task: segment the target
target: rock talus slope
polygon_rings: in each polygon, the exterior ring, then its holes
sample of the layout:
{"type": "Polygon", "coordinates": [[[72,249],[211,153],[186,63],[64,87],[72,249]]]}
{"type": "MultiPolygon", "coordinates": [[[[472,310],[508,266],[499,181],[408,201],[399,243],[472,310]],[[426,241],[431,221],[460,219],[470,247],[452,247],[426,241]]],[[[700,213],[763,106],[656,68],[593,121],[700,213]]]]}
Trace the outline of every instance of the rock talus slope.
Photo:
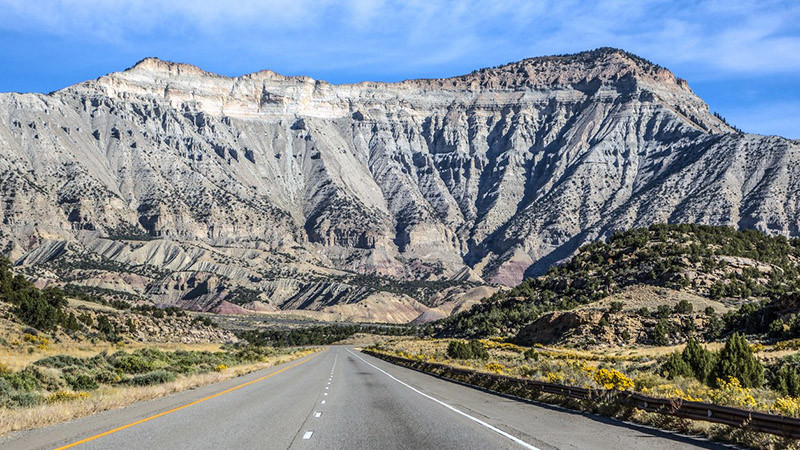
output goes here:
{"type": "Polygon", "coordinates": [[[0,94],[0,180],[2,200],[0,236],[5,252],[40,275],[110,288],[108,272],[118,274],[112,288],[154,298],[157,302],[211,309],[223,302],[277,309],[317,309],[362,303],[386,306],[385,292],[395,292],[399,309],[386,315],[406,319],[431,307],[400,295],[385,280],[441,280],[511,284],[569,255],[582,243],[625,228],[659,222],[693,222],[753,228],[788,235],[798,235],[798,143],[781,138],[742,134],[708,111],[707,105],[670,71],[621,50],[604,48],[580,54],[529,59],[448,79],[334,85],[305,77],[287,77],[268,71],[232,78],[208,73],[196,67],[147,58],[129,69],[47,94],[0,94]],[[380,282],[356,274],[380,274],[380,282]]]}

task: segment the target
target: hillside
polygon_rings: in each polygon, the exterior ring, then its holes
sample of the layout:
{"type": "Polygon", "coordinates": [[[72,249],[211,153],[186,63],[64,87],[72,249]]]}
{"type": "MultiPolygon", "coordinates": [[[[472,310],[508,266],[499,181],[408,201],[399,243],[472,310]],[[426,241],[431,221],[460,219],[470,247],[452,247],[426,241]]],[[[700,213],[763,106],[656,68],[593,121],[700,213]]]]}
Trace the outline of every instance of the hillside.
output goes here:
{"type": "Polygon", "coordinates": [[[551,268],[545,275],[527,280],[514,288],[497,293],[469,310],[435,324],[430,330],[441,336],[467,336],[512,335],[521,343],[571,343],[577,345],[651,344],[662,345],[682,342],[693,336],[703,340],[714,340],[732,331],[739,331],[767,337],[785,338],[800,337],[800,321],[794,318],[800,307],[797,297],[800,263],[800,242],[751,230],[737,231],[731,228],[696,225],[655,225],[614,234],[607,242],[600,241],[584,246],[564,264],[551,268]]]}
{"type": "Polygon", "coordinates": [[[666,69],[618,49],[604,48],[576,54],[533,58],[452,78],[341,85],[264,71],[232,78],[209,73],[193,66],[147,58],[128,69],[46,94],[0,94],[0,246],[39,286],[73,284],[149,299],[159,305],[220,312],[301,311],[349,320],[398,321],[424,320],[455,309],[487,282],[512,286],[572,254],[580,245],[611,235],[613,231],[657,223],[700,223],[756,229],[785,236],[796,234],[798,195],[797,143],[781,138],[743,134],[712,113],[686,83],[666,69]],[[447,282],[448,297],[431,301],[428,292],[441,290],[447,282]],[[419,289],[406,283],[431,283],[419,289]]]}
{"type": "Polygon", "coordinates": [[[52,345],[81,347],[99,342],[118,345],[151,343],[166,344],[193,344],[238,342],[238,338],[230,331],[221,329],[211,320],[196,316],[188,316],[184,311],[174,308],[159,309],[145,304],[134,306],[127,302],[113,299],[109,300],[99,295],[77,294],[57,288],[39,289],[23,276],[12,272],[8,260],[0,258],[0,342],[5,359],[12,362],[27,348],[31,354],[34,347],[46,350],[52,345]]]}

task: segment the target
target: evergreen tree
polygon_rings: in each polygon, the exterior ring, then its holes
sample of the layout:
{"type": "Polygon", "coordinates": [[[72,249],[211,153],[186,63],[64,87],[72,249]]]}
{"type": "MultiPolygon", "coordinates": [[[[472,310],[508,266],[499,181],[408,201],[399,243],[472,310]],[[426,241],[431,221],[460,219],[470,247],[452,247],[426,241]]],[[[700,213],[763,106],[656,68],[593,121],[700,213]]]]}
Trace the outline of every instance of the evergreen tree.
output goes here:
{"type": "Polygon", "coordinates": [[[678,377],[688,377],[695,376],[690,366],[684,359],[680,353],[674,352],[669,355],[664,363],[661,367],[661,373],[670,379],[678,377]]]}
{"type": "Polygon", "coordinates": [[[738,379],[743,387],[750,388],[760,387],[764,379],[764,369],[762,365],[755,357],[746,339],[738,333],[734,333],[728,340],[720,353],[716,364],[712,374],[711,383],[716,384],[718,379],[725,380],[733,377],[738,379]]]}
{"type": "Polygon", "coordinates": [[[691,369],[692,373],[699,381],[707,383],[710,375],[714,368],[716,360],[714,353],[706,349],[701,345],[695,339],[690,337],[682,353],[682,358],[691,369]]]}
{"type": "Polygon", "coordinates": [[[796,397],[800,396],[800,371],[795,367],[787,364],[782,366],[775,373],[772,378],[772,387],[781,393],[781,394],[796,397]]]}

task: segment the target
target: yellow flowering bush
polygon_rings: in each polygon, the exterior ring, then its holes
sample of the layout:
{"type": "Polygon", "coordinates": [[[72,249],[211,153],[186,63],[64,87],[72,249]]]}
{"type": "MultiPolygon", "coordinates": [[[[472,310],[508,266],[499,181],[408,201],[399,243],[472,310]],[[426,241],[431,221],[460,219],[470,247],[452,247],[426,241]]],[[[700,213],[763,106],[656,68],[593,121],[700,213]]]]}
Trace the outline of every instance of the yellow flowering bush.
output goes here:
{"type": "Polygon", "coordinates": [[[556,384],[561,384],[564,382],[564,378],[562,374],[558,373],[549,372],[546,374],[547,380],[548,382],[556,384]]]}
{"type": "Polygon", "coordinates": [[[60,390],[50,395],[46,398],[46,403],[53,403],[70,401],[74,400],[88,398],[90,393],[84,392],[73,392],[62,390],[60,390]]]}
{"type": "Polygon", "coordinates": [[[793,339],[776,343],[774,347],[777,350],[796,350],[800,349],[800,338],[795,338],[797,339],[793,339]]]}
{"type": "Polygon", "coordinates": [[[503,374],[507,367],[502,364],[496,363],[489,363],[487,364],[486,364],[485,368],[491,372],[498,374],[503,374]]]}
{"type": "Polygon", "coordinates": [[[710,396],[713,403],[723,405],[751,408],[755,406],[756,402],[754,398],[751,394],[750,389],[742,387],[740,381],[734,377],[729,377],[728,380],[717,379],[717,384],[721,387],[710,391],[710,396]]]}
{"type": "Polygon", "coordinates": [[[597,385],[605,389],[613,389],[622,391],[631,389],[635,386],[633,380],[629,378],[620,372],[614,369],[604,369],[597,369],[592,371],[592,379],[597,385]]]}
{"type": "Polygon", "coordinates": [[[48,349],[50,342],[46,337],[41,336],[37,336],[26,332],[23,336],[23,341],[36,345],[37,348],[44,350],[48,349]]]}
{"type": "Polygon", "coordinates": [[[519,352],[524,352],[526,349],[515,344],[506,342],[499,342],[497,338],[492,338],[490,339],[484,339],[480,340],[486,349],[502,349],[514,351],[519,352]]]}
{"type": "Polygon", "coordinates": [[[781,397],[775,400],[774,404],[772,405],[772,409],[782,415],[787,416],[796,417],[800,416],[800,399],[788,396],[784,397],[781,397]]]}
{"type": "Polygon", "coordinates": [[[228,368],[228,366],[224,364],[221,364],[214,367],[214,371],[219,372],[223,372],[227,370],[228,368]]]}

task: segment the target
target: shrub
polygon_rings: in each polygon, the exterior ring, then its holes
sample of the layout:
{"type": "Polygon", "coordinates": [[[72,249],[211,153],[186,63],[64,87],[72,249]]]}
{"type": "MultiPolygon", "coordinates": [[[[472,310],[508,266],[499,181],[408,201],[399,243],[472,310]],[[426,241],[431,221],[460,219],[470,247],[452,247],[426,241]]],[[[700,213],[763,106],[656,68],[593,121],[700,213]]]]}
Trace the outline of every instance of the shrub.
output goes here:
{"type": "Polygon", "coordinates": [[[662,346],[669,344],[669,336],[672,330],[670,324],[665,319],[660,319],[651,331],[650,336],[654,344],[662,346]]]}
{"type": "Polygon", "coordinates": [[[92,316],[87,313],[83,313],[77,317],[78,321],[90,327],[94,327],[94,321],[92,317],[92,316]]]}
{"type": "Polygon", "coordinates": [[[795,397],[800,397],[800,369],[795,365],[782,361],[782,363],[777,370],[773,369],[770,376],[770,383],[771,387],[783,395],[787,395],[795,397]]]}
{"type": "Polygon", "coordinates": [[[80,390],[84,391],[97,389],[99,386],[96,380],[91,376],[85,373],[81,373],[75,376],[65,375],[65,379],[70,386],[74,390],[80,390]]]}
{"type": "Polygon", "coordinates": [[[127,383],[137,386],[144,386],[163,383],[170,382],[175,380],[175,374],[166,370],[161,369],[142,374],[136,375],[127,380],[127,383]]]}
{"type": "Polygon", "coordinates": [[[97,330],[106,335],[111,335],[115,333],[115,328],[106,315],[98,315],[97,320],[97,330]]]}
{"type": "Polygon", "coordinates": [[[148,360],[137,354],[126,354],[122,352],[119,352],[112,356],[112,363],[114,367],[127,374],[138,374],[147,372],[154,369],[152,361],[148,360]]]}
{"type": "Polygon", "coordinates": [[[523,353],[524,358],[533,360],[534,361],[538,361],[540,357],[539,353],[536,349],[532,348],[530,348],[523,353]]]}
{"type": "Polygon", "coordinates": [[[468,342],[457,340],[449,342],[447,352],[449,358],[456,359],[486,359],[488,356],[488,351],[484,348],[483,344],[476,340],[473,340],[468,342]]]}
{"type": "Polygon", "coordinates": [[[548,372],[546,375],[547,379],[548,382],[556,384],[563,384],[564,382],[564,378],[563,374],[559,373],[548,372]]]}
{"type": "Polygon", "coordinates": [[[800,416],[800,399],[792,397],[782,397],[775,400],[772,409],[776,411],[780,414],[785,416],[796,417],[800,416]]]}
{"type": "Polygon", "coordinates": [[[685,299],[681,299],[673,308],[673,312],[681,314],[689,314],[693,312],[693,304],[685,299]]]}
{"type": "Polygon", "coordinates": [[[53,403],[70,401],[74,400],[88,398],[90,393],[84,392],[72,392],[68,391],[60,390],[46,397],[45,401],[48,403],[53,403]]]}
{"type": "Polygon", "coordinates": [[[670,309],[668,305],[659,305],[656,310],[655,315],[659,318],[664,319],[668,318],[671,314],[672,310],[670,309]]]}
{"type": "Polygon", "coordinates": [[[620,301],[611,301],[609,311],[612,312],[621,312],[623,309],[623,303],[620,301]]]}
{"type": "Polygon", "coordinates": [[[800,349],[800,338],[796,339],[793,339],[776,343],[775,348],[778,350],[785,350],[789,349],[796,350],[800,349]]]}
{"type": "Polygon", "coordinates": [[[6,399],[0,398],[0,404],[3,404],[8,407],[20,407],[25,408],[35,406],[41,403],[43,399],[42,395],[36,392],[12,392],[6,399]]]}
{"type": "Polygon", "coordinates": [[[489,363],[484,367],[489,371],[498,374],[503,374],[506,369],[506,368],[503,364],[495,363],[489,363]]]}
{"type": "Polygon", "coordinates": [[[28,392],[36,390],[40,388],[40,384],[34,374],[26,370],[24,370],[19,372],[0,375],[0,380],[5,380],[14,390],[28,392]]]}
{"type": "Polygon", "coordinates": [[[735,378],[744,388],[759,387],[763,384],[764,374],[764,369],[762,365],[755,357],[746,339],[738,333],[734,333],[728,340],[718,356],[712,375],[712,379],[716,381],[735,378]]]}
{"type": "Polygon", "coordinates": [[[27,295],[22,297],[14,311],[17,316],[22,322],[39,330],[48,331],[56,329],[61,320],[61,311],[39,295],[27,295]]]}
{"type": "Polygon", "coordinates": [[[750,408],[754,407],[756,403],[748,388],[743,386],[737,378],[733,377],[729,377],[727,381],[722,379],[716,379],[716,385],[720,388],[711,390],[711,399],[714,404],[724,405],[738,407],[750,408]]]}
{"type": "Polygon", "coordinates": [[[694,373],[688,363],[683,358],[681,353],[675,352],[670,354],[660,368],[660,372],[669,379],[680,377],[693,377],[694,373]]]}
{"type": "Polygon", "coordinates": [[[228,366],[224,364],[221,364],[214,367],[214,371],[219,372],[223,372],[227,370],[228,368],[228,366]]]}
{"type": "Polygon", "coordinates": [[[635,386],[633,380],[629,378],[620,372],[614,369],[598,369],[593,371],[592,376],[593,381],[599,386],[605,389],[613,389],[622,391],[631,389],[635,386]]]}
{"type": "Polygon", "coordinates": [[[66,355],[55,355],[46,357],[36,361],[33,364],[44,367],[57,368],[63,368],[78,365],[82,365],[82,360],[78,358],[72,356],[66,355]]]}
{"type": "Polygon", "coordinates": [[[709,377],[715,366],[716,362],[716,354],[706,349],[693,338],[689,338],[685,347],[682,352],[682,359],[687,363],[691,370],[693,375],[701,382],[708,382],[709,377]]]}

